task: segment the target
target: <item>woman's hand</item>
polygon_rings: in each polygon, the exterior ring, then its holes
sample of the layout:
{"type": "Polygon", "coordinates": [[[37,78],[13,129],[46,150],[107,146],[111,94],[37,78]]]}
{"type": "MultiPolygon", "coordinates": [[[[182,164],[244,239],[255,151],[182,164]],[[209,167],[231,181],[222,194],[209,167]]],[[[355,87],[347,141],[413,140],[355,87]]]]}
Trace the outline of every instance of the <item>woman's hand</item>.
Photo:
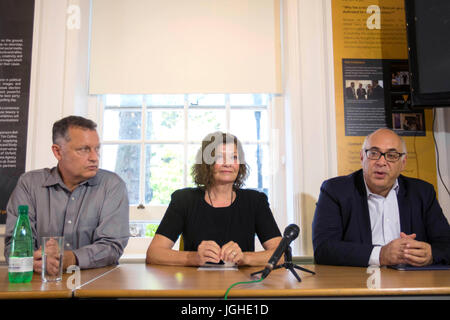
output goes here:
{"type": "Polygon", "coordinates": [[[200,244],[197,249],[197,252],[199,261],[198,265],[203,265],[207,262],[219,263],[221,259],[221,249],[219,245],[214,241],[207,241],[203,240],[200,244]]]}
{"type": "Polygon", "coordinates": [[[232,241],[229,242],[220,248],[220,247],[216,242],[212,241],[202,241],[198,247],[197,251],[199,258],[199,265],[205,264],[206,262],[219,263],[221,260],[225,262],[230,262],[238,264],[244,264],[244,260],[245,256],[238,244],[232,241]]]}
{"type": "Polygon", "coordinates": [[[237,264],[244,264],[244,260],[245,256],[238,244],[232,241],[230,241],[221,248],[221,253],[220,258],[225,262],[233,262],[237,264]]]}

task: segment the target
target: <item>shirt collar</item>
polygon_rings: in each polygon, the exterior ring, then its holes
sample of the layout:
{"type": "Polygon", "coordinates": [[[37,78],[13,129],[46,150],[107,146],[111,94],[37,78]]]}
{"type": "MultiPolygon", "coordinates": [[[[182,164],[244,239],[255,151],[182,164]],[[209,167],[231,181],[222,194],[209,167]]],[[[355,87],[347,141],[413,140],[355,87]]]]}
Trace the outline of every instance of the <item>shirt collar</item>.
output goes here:
{"type": "MultiPolygon", "coordinates": [[[[376,196],[380,197],[381,196],[370,191],[366,183],[364,176],[363,175],[364,184],[366,189],[367,197],[367,198],[371,197],[376,196]]],[[[396,179],[391,189],[389,192],[392,190],[394,190],[398,195],[399,189],[398,179],[396,179]]]]}
{"type": "MultiPolygon", "coordinates": [[[[68,189],[66,185],[64,183],[57,167],[58,166],[56,166],[51,169],[50,170],[50,174],[42,185],[45,187],[53,186],[58,184],[66,189],[68,189]]],[[[99,181],[98,176],[98,172],[95,176],[87,180],[83,181],[80,185],[86,184],[92,186],[98,184],[99,181]]]]}

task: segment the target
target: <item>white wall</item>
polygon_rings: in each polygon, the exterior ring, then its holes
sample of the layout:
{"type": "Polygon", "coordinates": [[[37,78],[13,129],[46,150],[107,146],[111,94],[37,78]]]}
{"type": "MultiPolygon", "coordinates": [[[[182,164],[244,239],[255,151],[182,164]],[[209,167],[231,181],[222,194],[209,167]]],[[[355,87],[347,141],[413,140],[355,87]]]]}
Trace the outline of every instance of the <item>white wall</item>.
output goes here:
{"type": "Polygon", "coordinates": [[[337,175],[334,98],[331,20],[331,10],[329,1],[291,0],[285,0],[282,9],[284,37],[283,69],[286,134],[286,171],[292,173],[287,175],[287,200],[288,214],[292,220],[301,226],[301,236],[293,250],[298,254],[313,256],[311,225],[316,202],[318,198],[320,186],[324,179],[337,175]]]}
{"type": "Polygon", "coordinates": [[[90,0],[73,0],[69,1],[53,0],[36,0],[35,13],[35,26],[33,39],[32,67],[30,101],[29,128],[26,168],[28,170],[45,167],[50,167],[57,164],[51,152],[51,129],[54,122],[63,117],[72,114],[91,116],[88,112],[89,108],[87,89],[88,69],[89,19],[90,0]],[[80,27],[72,29],[67,28],[67,20],[72,17],[67,11],[68,7],[74,4],[80,8],[80,27]]]}

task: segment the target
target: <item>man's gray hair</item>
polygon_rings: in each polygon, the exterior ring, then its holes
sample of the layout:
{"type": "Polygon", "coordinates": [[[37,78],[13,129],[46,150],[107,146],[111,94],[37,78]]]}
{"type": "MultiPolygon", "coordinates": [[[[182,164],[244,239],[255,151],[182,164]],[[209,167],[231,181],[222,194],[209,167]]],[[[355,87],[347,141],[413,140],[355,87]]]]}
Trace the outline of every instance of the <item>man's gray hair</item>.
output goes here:
{"type": "Polygon", "coordinates": [[[96,130],[97,124],[93,121],[80,116],[68,116],[54,123],[52,131],[52,138],[53,144],[57,144],[57,141],[62,138],[66,141],[70,141],[70,137],[67,130],[71,127],[78,127],[83,129],[92,130],[96,130]]]}

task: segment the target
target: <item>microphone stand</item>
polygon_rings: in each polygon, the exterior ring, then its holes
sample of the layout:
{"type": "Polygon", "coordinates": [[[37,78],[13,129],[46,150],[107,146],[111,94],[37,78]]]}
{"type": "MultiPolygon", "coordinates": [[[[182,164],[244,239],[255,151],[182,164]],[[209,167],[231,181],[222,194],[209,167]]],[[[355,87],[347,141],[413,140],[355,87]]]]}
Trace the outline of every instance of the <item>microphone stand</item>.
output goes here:
{"type": "MultiPolygon", "coordinates": [[[[306,272],[308,272],[314,275],[315,275],[315,272],[299,266],[292,263],[292,251],[290,246],[288,246],[285,251],[284,253],[285,261],[282,265],[277,265],[272,269],[275,270],[283,267],[288,270],[295,276],[298,281],[298,282],[302,282],[300,277],[295,270],[296,269],[306,272]]],[[[251,274],[252,277],[257,274],[261,273],[265,270],[260,270],[262,271],[258,271],[251,274]]]]}

